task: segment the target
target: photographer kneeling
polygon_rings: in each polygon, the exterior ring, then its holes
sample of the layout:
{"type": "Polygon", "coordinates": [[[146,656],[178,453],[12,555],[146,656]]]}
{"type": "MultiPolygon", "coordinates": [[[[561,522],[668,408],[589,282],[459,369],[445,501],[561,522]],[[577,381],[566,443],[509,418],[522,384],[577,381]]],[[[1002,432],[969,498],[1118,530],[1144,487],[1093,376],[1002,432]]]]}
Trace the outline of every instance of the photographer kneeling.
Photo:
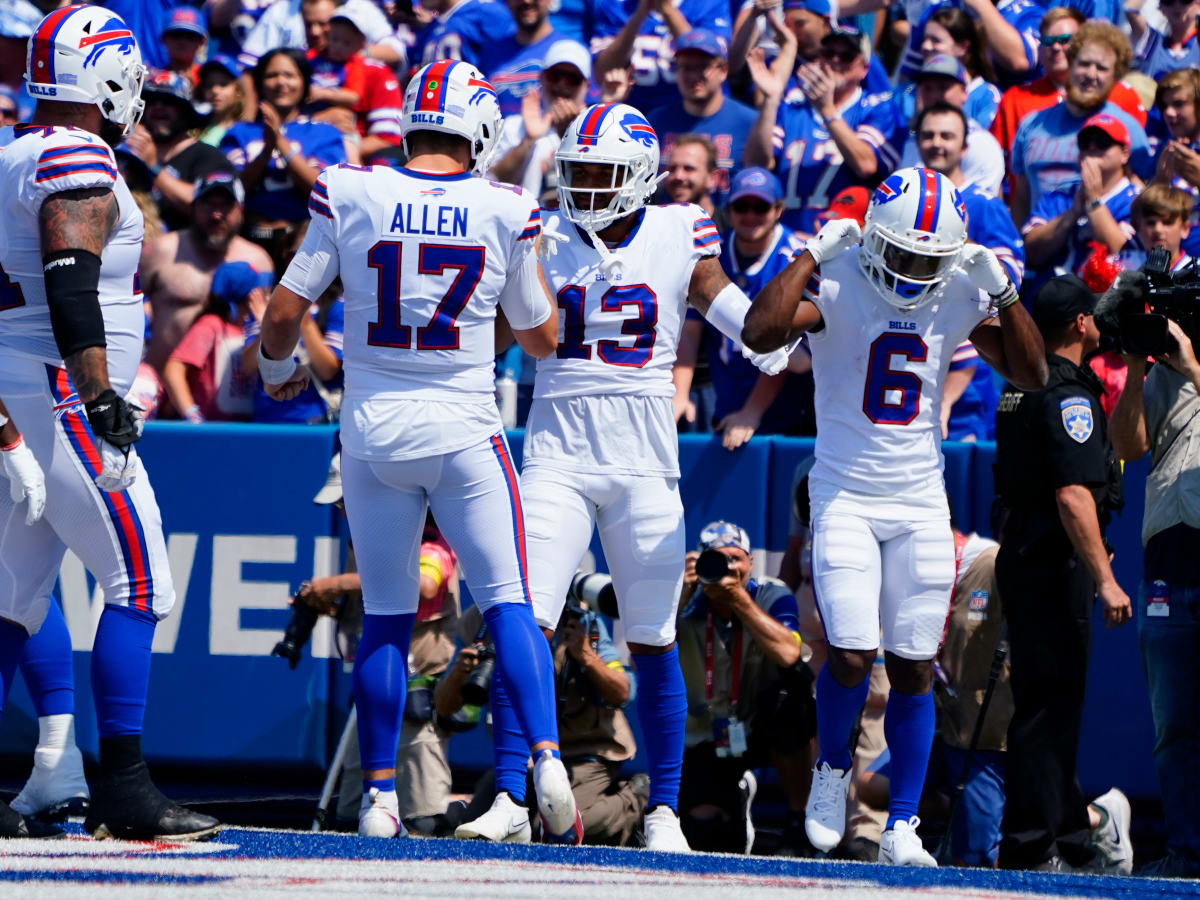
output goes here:
{"type": "MultiPolygon", "coordinates": [[[[772,578],[752,580],[750,542],[745,529],[720,520],[702,529],[698,550],[687,555],[678,631],[679,653],[689,702],[679,808],[684,832],[692,849],[749,853],[755,836],[749,810],[757,787],[752,768],[775,765],[782,779],[807,777],[805,747],[816,730],[811,674],[803,664],[796,599],[782,582],[772,578]]],[[[802,807],[791,814],[803,816],[802,807]]]]}
{"type": "MultiPolygon", "coordinates": [[[[1152,452],[1151,470],[1147,476],[1143,527],[1144,570],[1137,603],[1137,624],[1156,733],[1154,753],[1167,827],[1167,856],[1140,871],[1158,877],[1200,877],[1200,707],[1200,504],[1200,368],[1194,347],[1200,339],[1200,270],[1186,269],[1171,276],[1150,275],[1151,290],[1144,272],[1123,273],[1101,302],[1096,318],[1101,329],[1118,332],[1127,366],[1127,380],[1112,416],[1112,441],[1119,456],[1129,462],[1152,452]],[[1159,328],[1158,346],[1141,346],[1139,325],[1159,328]],[[1141,315],[1148,300],[1155,317],[1141,315]],[[1146,375],[1147,355],[1157,361],[1146,375]]],[[[1157,267],[1149,260],[1146,269],[1166,269],[1160,257],[1157,267]]]]}

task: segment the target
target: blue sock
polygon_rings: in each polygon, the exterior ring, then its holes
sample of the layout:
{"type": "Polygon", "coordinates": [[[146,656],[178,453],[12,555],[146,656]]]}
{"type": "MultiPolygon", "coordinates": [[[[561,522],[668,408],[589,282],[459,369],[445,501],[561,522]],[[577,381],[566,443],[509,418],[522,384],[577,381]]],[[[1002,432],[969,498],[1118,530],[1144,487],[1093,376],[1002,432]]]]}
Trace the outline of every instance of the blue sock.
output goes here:
{"type": "Polygon", "coordinates": [[[20,660],[20,667],[38,717],[74,713],[73,653],[70,635],[59,605],[52,599],[45,619],[39,631],[28,639],[20,660]]]}
{"type": "MultiPolygon", "coordinates": [[[[407,690],[409,645],[415,617],[414,613],[393,615],[364,614],[362,636],[357,652],[353,675],[353,692],[356,705],[362,769],[366,771],[395,768],[397,751],[407,690]]],[[[364,791],[373,786],[383,790],[394,790],[394,779],[371,782],[364,777],[364,791]],[[390,787],[379,786],[390,783],[390,787]]]]}
{"type": "Polygon", "coordinates": [[[657,805],[664,805],[677,810],[684,741],[684,730],[687,713],[686,690],[680,666],[677,646],[669,651],[662,654],[636,654],[634,658],[638,682],[636,705],[646,750],[650,788],[647,809],[657,805]]]}
{"type": "Polygon", "coordinates": [[[909,695],[891,689],[886,707],[884,723],[885,739],[891,755],[890,768],[890,792],[889,813],[886,828],[891,829],[897,820],[907,821],[916,815],[923,787],[935,729],[935,709],[931,693],[909,695]]]}
{"type": "Polygon", "coordinates": [[[152,643],[157,620],[153,613],[124,606],[106,605],[101,616],[93,646],[91,665],[91,683],[96,711],[99,738],[141,734],[149,682],[152,643]]]}
{"type": "Polygon", "coordinates": [[[363,779],[363,792],[367,793],[372,787],[381,792],[391,792],[395,790],[395,777],[390,778],[378,779],[363,779]]]}
{"type": "Polygon", "coordinates": [[[526,796],[526,776],[529,747],[503,682],[502,674],[498,671],[493,674],[490,689],[490,702],[494,751],[496,791],[507,791],[516,802],[523,803],[526,796]]]}
{"type": "Polygon", "coordinates": [[[16,674],[17,666],[29,636],[24,628],[6,620],[0,619],[0,713],[2,713],[5,699],[11,690],[16,674]]]}
{"type": "Polygon", "coordinates": [[[869,677],[853,688],[846,688],[834,679],[827,663],[821,670],[816,680],[817,720],[818,741],[820,746],[818,764],[827,763],[834,769],[849,770],[853,753],[850,744],[850,736],[869,691],[869,677]]]}
{"type": "Polygon", "coordinates": [[[549,645],[535,621],[531,606],[526,603],[501,602],[482,611],[496,652],[496,675],[502,678],[505,687],[519,686],[519,690],[506,691],[529,748],[544,741],[558,742],[553,661],[549,645]]]}

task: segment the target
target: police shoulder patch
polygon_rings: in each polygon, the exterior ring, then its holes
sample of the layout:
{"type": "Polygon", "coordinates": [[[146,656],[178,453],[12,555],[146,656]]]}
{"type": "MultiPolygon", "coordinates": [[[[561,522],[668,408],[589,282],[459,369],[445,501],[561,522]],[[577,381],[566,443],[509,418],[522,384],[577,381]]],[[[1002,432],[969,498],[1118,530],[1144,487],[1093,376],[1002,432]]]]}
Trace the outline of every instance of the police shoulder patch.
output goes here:
{"type": "Polygon", "coordinates": [[[1063,426],[1069,437],[1080,444],[1085,443],[1094,431],[1094,417],[1090,399],[1085,396],[1071,396],[1060,401],[1060,415],[1063,426]]]}

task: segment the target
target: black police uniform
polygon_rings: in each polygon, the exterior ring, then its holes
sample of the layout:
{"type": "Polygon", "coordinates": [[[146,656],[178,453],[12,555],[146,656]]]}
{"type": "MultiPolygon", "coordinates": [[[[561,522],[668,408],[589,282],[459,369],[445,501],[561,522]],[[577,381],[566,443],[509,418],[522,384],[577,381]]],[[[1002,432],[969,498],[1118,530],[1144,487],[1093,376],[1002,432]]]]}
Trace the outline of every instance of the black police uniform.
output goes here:
{"type": "Polygon", "coordinates": [[[1006,514],[996,566],[997,584],[1007,612],[1014,713],[1007,732],[1006,795],[999,863],[1004,868],[1032,868],[1057,855],[1072,865],[1085,865],[1093,859],[1086,806],[1076,776],[1076,757],[1086,682],[1091,612],[1097,586],[1085,563],[1076,553],[1059,517],[1055,489],[1076,483],[1089,487],[1095,495],[1102,532],[1110,510],[1120,506],[1120,475],[1108,436],[1107,421],[1101,402],[1103,385],[1092,371],[1058,355],[1048,354],[1049,380],[1043,391],[1024,393],[1007,384],[999,402],[996,421],[996,488],[1006,514]]]}

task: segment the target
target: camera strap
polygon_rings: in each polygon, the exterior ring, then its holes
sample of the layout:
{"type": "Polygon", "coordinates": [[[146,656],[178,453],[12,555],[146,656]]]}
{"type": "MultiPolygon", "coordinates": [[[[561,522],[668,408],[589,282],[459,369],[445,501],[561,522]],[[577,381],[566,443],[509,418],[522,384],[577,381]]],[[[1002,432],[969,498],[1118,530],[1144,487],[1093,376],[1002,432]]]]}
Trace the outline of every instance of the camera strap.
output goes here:
{"type": "MultiPolygon", "coordinates": [[[[731,714],[736,717],[739,693],[740,671],[742,659],[742,638],[740,622],[734,616],[733,623],[732,672],[730,696],[731,714]]],[[[713,617],[710,609],[706,615],[705,668],[705,692],[707,704],[711,708],[714,695],[714,630],[713,617]]]]}

